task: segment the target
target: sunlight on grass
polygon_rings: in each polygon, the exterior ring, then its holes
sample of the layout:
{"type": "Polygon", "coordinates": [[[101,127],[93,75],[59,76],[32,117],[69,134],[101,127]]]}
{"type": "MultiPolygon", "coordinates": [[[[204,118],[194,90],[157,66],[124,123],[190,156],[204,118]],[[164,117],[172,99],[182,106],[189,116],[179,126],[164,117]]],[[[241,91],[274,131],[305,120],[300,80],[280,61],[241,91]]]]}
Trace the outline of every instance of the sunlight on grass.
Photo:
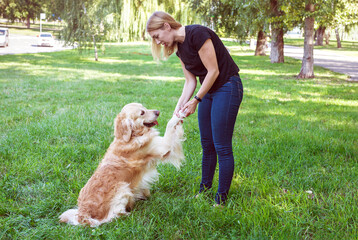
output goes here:
{"type": "Polygon", "coordinates": [[[93,172],[113,139],[113,120],[124,105],[130,102],[139,102],[151,109],[157,109],[161,112],[157,129],[163,134],[181,93],[185,81],[178,57],[174,56],[167,61],[157,64],[150,55],[150,45],[146,42],[135,43],[106,44],[106,52],[99,54],[99,62],[93,61],[93,53],[70,51],[51,53],[1,56],[0,95],[0,195],[0,239],[61,239],[65,236],[70,239],[115,239],[122,236],[129,239],[353,239],[357,236],[358,210],[356,203],[358,184],[358,131],[358,85],[344,81],[343,76],[321,68],[315,68],[316,78],[301,80],[295,78],[299,71],[302,62],[288,58],[284,64],[271,64],[268,56],[262,57],[253,56],[253,51],[235,42],[226,43],[239,67],[244,87],[244,96],[235,127],[233,141],[233,153],[235,157],[235,170],[227,206],[220,210],[212,207],[218,184],[218,171],[212,189],[198,199],[193,197],[200,189],[202,151],[196,114],[184,119],[185,136],[184,149],[186,160],[180,171],[166,165],[159,165],[160,179],[151,189],[152,195],[147,201],[137,201],[131,214],[95,229],[84,227],[72,227],[58,223],[58,216],[65,210],[76,205],[78,194],[93,172]]]}
{"type": "Polygon", "coordinates": [[[352,100],[336,99],[324,98],[320,97],[314,98],[307,98],[305,95],[304,97],[300,96],[295,99],[298,100],[302,102],[307,102],[322,103],[326,105],[346,106],[354,107],[358,107],[358,105],[357,101],[352,100]]]}
{"type": "MultiPolygon", "coordinates": [[[[169,82],[173,81],[177,81],[184,82],[184,78],[182,77],[172,77],[164,76],[166,77],[162,76],[145,76],[139,75],[138,78],[144,80],[149,80],[156,81],[154,80],[165,81],[169,81],[169,82]]],[[[136,77],[137,79],[137,76],[136,77]]]]}
{"type": "Polygon", "coordinates": [[[229,51],[230,49],[230,54],[233,55],[237,55],[237,54],[241,56],[252,56],[252,49],[248,48],[250,47],[240,46],[235,47],[231,46],[228,46],[229,51]]]}
{"type": "MultiPolygon", "coordinates": [[[[61,81],[73,81],[92,80],[96,80],[100,79],[102,81],[115,82],[119,80],[123,80],[136,79],[140,80],[163,81],[170,81],[168,82],[177,81],[184,81],[184,77],[166,76],[161,76],[139,75],[127,75],[119,73],[114,73],[112,72],[106,73],[100,70],[90,70],[88,69],[84,70],[80,68],[64,68],[53,66],[55,67],[44,67],[40,65],[34,65],[27,63],[23,64],[13,62],[12,63],[4,64],[1,68],[5,69],[9,66],[13,67],[11,68],[17,67],[23,71],[35,71],[39,75],[47,76],[49,73],[54,74],[59,72],[63,73],[67,73],[63,79],[55,79],[61,81]]],[[[137,64],[141,61],[128,60],[130,61],[122,61],[118,60],[118,62],[125,64],[128,63],[133,64],[137,64]]]]}
{"type": "Polygon", "coordinates": [[[287,111],[277,110],[268,110],[265,112],[269,115],[279,116],[283,116],[288,117],[297,115],[295,114],[297,113],[287,111]]]}
{"type": "MultiPolygon", "coordinates": [[[[113,63],[114,65],[112,66],[116,66],[115,64],[127,64],[140,65],[138,66],[145,65],[151,65],[154,63],[152,62],[145,61],[143,60],[126,60],[106,58],[100,58],[98,61],[100,64],[101,62],[106,63],[113,63]]],[[[93,61],[93,58],[86,58],[86,61],[91,62],[93,61]]]]}
{"type": "Polygon", "coordinates": [[[308,92],[299,91],[300,94],[295,93],[294,95],[290,93],[284,93],[269,89],[259,90],[254,90],[246,87],[245,91],[252,96],[259,99],[266,100],[278,100],[281,102],[288,102],[292,101],[297,100],[304,103],[310,102],[315,103],[321,103],[325,105],[331,105],[351,107],[358,107],[358,102],[355,100],[351,100],[332,98],[326,96],[323,92],[319,93],[315,92],[307,93],[308,92]]]}
{"type": "Polygon", "coordinates": [[[300,94],[309,96],[320,97],[324,94],[323,93],[313,92],[299,91],[300,94]]]}
{"type": "Polygon", "coordinates": [[[240,69],[240,74],[244,75],[247,74],[253,76],[249,78],[259,79],[264,78],[266,79],[269,75],[270,78],[280,78],[280,76],[289,76],[289,77],[293,76],[292,73],[290,73],[280,72],[279,74],[274,70],[267,69],[265,70],[259,70],[263,67],[257,66],[256,67],[256,68],[251,70],[245,69],[240,69]]]}
{"type": "MultiPolygon", "coordinates": [[[[308,116],[303,116],[299,118],[301,119],[308,122],[317,122],[324,123],[326,127],[327,126],[331,126],[331,128],[339,126],[341,127],[356,128],[358,127],[358,123],[351,119],[351,120],[343,118],[339,120],[337,119],[328,119],[322,120],[319,116],[315,116],[312,115],[308,116]]],[[[321,125],[322,129],[327,131],[328,129],[321,125]]]]}
{"type": "Polygon", "coordinates": [[[6,70],[7,69],[10,67],[18,67],[20,69],[32,69],[30,68],[34,66],[30,63],[22,62],[21,63],[15,62],[2,62],[0,65],[0,69],[6,70]]]}
{"type": "MultiPolygon", "coordinates": [[[[127,60],[121,59],[105,58],[99,58],[98,62],[111,63],[121,63],[119,64],[128,63],[132,63],[134,64],[139,63],[143,63],[143,61],[137,60],[127,60]]],[[[92,61],[94,59],[88,58],[87,59],[88,61],[92,61]]]]}

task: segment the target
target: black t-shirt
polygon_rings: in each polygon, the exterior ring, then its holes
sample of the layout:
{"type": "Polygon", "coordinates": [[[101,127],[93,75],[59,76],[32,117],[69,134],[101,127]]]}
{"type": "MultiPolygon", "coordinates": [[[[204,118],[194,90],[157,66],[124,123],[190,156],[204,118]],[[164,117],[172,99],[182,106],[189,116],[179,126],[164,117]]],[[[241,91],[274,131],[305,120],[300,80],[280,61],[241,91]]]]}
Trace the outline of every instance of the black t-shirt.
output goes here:
{"type": "Polygon", "coordinates": [[[230,77],[238,74],[239,70],[238,66],[236,65],[225,46],[215,32],[208,28],[200,25],[189,25],[185,27],[185,39],[183,43],[178,43],[178,51],[176,52],[177,56],[181,59],[184,64],[186,69],[194,75],[199,77],[200,83],[202,84],[207,73],[207,70],[203,64],[198,53],[200,49],[203,45],[207,39],[211,39],[215,50],[218,65],[219,69],[219,75],[215,81],[208,93],[212,93],[226,83],[230,77]]]}

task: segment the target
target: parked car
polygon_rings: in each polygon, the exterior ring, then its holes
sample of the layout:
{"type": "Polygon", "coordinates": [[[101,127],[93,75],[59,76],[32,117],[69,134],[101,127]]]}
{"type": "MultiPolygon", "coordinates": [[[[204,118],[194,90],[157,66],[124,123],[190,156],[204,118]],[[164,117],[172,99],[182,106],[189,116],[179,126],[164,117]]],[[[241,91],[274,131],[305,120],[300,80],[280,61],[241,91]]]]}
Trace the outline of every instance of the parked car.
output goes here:
{"type": "Polygon", "coordinates": [[[0,45],[1,47],[5,47],[9,45],[9,32],[8,28],[0,28],[0,45]]]}
{"type": "Polygon", "coordinates": [[[50,33],[49,33],[44,32],[39,35],[38,36],[38,46],[46,46],[53,47],[54,45],[54,39],[52,34],[50,33]]]}

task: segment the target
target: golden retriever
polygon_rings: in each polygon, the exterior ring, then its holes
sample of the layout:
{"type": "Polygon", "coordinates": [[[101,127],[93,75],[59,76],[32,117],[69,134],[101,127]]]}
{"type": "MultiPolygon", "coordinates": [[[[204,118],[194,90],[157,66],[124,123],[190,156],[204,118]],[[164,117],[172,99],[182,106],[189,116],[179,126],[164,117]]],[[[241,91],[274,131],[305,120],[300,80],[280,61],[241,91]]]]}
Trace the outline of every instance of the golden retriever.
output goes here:
{"type": "Polygon", "coordinates": [[[96,170],[87,183],[81,190],[78,199],[78,208],[68,210],[60,216],[60,221],[74,225],[87,225],[95,227],[112,220],[120,215],[127,215],[136,200],[149,198],[150,192],[150,185],[159,178],[156,166],[159,161],[171,163],[178,168],[184,158],[182,147],[183,135],[182,120],[174,115],[167,125],[164,137],[159,136],[159,132],[152,127],[158,124],[157,119],[159,115],[159,111],[146,109],[141,104],[135,103],[125,105],[114,121],[114,139],[96,170]]]}

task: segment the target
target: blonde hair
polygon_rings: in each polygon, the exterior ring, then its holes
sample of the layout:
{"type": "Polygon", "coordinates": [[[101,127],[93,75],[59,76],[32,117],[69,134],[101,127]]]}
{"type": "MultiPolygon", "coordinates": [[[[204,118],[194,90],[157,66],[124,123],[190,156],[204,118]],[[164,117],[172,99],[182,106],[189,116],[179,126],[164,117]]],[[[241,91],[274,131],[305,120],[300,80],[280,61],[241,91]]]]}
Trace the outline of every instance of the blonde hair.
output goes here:
{"type": "MultiPolygon", "coordinates": [[[[155,30],[162,29],[164,25],[164,23],[169,23],[170,27],[176,30],[183,26],[172,17],[172,16],[165,12],[161,11],[155,11],[149,18],[147,22],[146,29],[147,32],[153,31],[155,30]]],[[[163,56],[161,56],[161,52],[162,46],[156,43],[155,39],[152,39],[152,52],[153,58],[157,60],[162,59],[168,59],[169,56],[177,50],[177,44],[175,43],[170,47],[164,46],[163,49],[163,56]]]]}

